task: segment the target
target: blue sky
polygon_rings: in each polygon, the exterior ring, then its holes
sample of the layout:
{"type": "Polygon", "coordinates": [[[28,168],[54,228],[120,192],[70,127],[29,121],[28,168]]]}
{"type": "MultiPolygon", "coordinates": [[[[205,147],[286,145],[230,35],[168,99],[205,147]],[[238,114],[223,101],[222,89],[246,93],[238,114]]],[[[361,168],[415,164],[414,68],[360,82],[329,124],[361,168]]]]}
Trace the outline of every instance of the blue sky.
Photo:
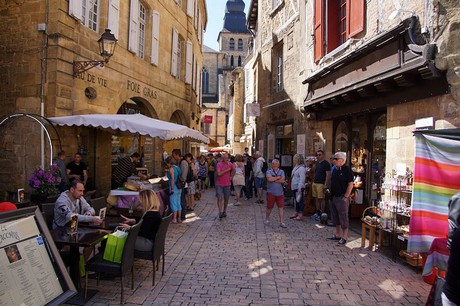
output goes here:
{"type": "MultiPolygon", "coordinates": [[[[225,7],[228,0],[206,0],[207,11],[208,15],[208,21],[205,34],[204,32],[204,44],[213,49],[218,51],[218,45],[217,40],[219,32],[222,30],[223,24],[223,20],[225,13],[225,7]]],[[[245,4],[245,8],[246,18],[247,18],[248,7],[250,4],[250,0],[243,0],[245,4]]]]}

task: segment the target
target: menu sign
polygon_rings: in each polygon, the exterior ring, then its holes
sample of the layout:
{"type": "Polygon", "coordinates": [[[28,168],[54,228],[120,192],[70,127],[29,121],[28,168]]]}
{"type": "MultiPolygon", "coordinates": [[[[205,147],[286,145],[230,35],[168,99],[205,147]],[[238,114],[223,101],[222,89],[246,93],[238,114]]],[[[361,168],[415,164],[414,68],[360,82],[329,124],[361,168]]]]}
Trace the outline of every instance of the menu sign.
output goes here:
{"type": "Polygon", "coordinates": [[[38,228],[33,216],[31,216],[0,224],[0,305],[45,305],[63,293],[63,290],[55,271],[42,236],[38,228]]]}

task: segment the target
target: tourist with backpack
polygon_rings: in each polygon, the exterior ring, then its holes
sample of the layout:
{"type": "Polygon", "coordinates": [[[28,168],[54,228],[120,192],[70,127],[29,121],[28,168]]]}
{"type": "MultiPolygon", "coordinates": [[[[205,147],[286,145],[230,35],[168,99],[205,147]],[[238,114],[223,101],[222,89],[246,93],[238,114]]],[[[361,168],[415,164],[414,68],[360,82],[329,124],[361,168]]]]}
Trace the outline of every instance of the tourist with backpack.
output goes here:
{"type": "Polygon", "coordinates": [[[253,170],[254,177],[256,190],[257,190],[257,199],[255,203],[262,204],[264,203],[263,196],[263,187],[265,182],[267,169],[268,169],[268,165],[267,163],[262,156],[263,155],[259,152],[261,151],[256,151],[254,155],[256,159],[253,170]]]}

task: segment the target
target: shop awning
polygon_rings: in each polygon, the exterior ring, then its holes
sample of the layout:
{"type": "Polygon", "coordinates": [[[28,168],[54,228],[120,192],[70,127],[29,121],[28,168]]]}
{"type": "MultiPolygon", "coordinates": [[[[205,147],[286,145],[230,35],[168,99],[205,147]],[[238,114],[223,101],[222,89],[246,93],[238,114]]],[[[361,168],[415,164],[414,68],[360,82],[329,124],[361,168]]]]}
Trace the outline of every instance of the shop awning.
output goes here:
{"type": "Polygon", "coordinates": [[[153,137],[158,137],[164,140],[185,139],[209,143],[209,139],[200,132],[182,125],[172,123],[152,118],[139,114],[133,114],[129,115],[121,114],[89,114],[85,115],[80,115],[56,117],[47,118],[49,121],[56,125],[65,126],[84,126],[93,127],[105,130],[112,130],[148,136],[153,137]]]}

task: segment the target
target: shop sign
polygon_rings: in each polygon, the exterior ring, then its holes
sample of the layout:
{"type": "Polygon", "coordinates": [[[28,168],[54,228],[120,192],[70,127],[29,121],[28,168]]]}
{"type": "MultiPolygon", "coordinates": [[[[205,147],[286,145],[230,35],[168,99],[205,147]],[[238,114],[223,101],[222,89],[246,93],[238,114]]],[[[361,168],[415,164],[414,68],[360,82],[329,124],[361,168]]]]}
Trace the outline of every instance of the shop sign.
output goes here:
{"type": "Polygon", "coordinates": [[[213,120],[213,116],[207,115],[205,115],[204,118],[204,123],[211,124],[213,120]]]}
{"type": "Polygon", "coordinates": [[[108,85],[108,80],[102,77],[94,75],[90,73],[86,72],[81,72],[83,73],[78,74],[77,78],[82,79],[80,80],[86,81],[90,83],[99,85],[103,87],[107,87],[108,85]]]}
{"type": "Polygon", "coordinates": [[[148,86],[143,85],[137,82],[129,80],[127,80],[127,87],[126,89],[138,94],[140,94],[145,97],[150,98],[157,99],[157,91],[152,88],[148,86]]]}

